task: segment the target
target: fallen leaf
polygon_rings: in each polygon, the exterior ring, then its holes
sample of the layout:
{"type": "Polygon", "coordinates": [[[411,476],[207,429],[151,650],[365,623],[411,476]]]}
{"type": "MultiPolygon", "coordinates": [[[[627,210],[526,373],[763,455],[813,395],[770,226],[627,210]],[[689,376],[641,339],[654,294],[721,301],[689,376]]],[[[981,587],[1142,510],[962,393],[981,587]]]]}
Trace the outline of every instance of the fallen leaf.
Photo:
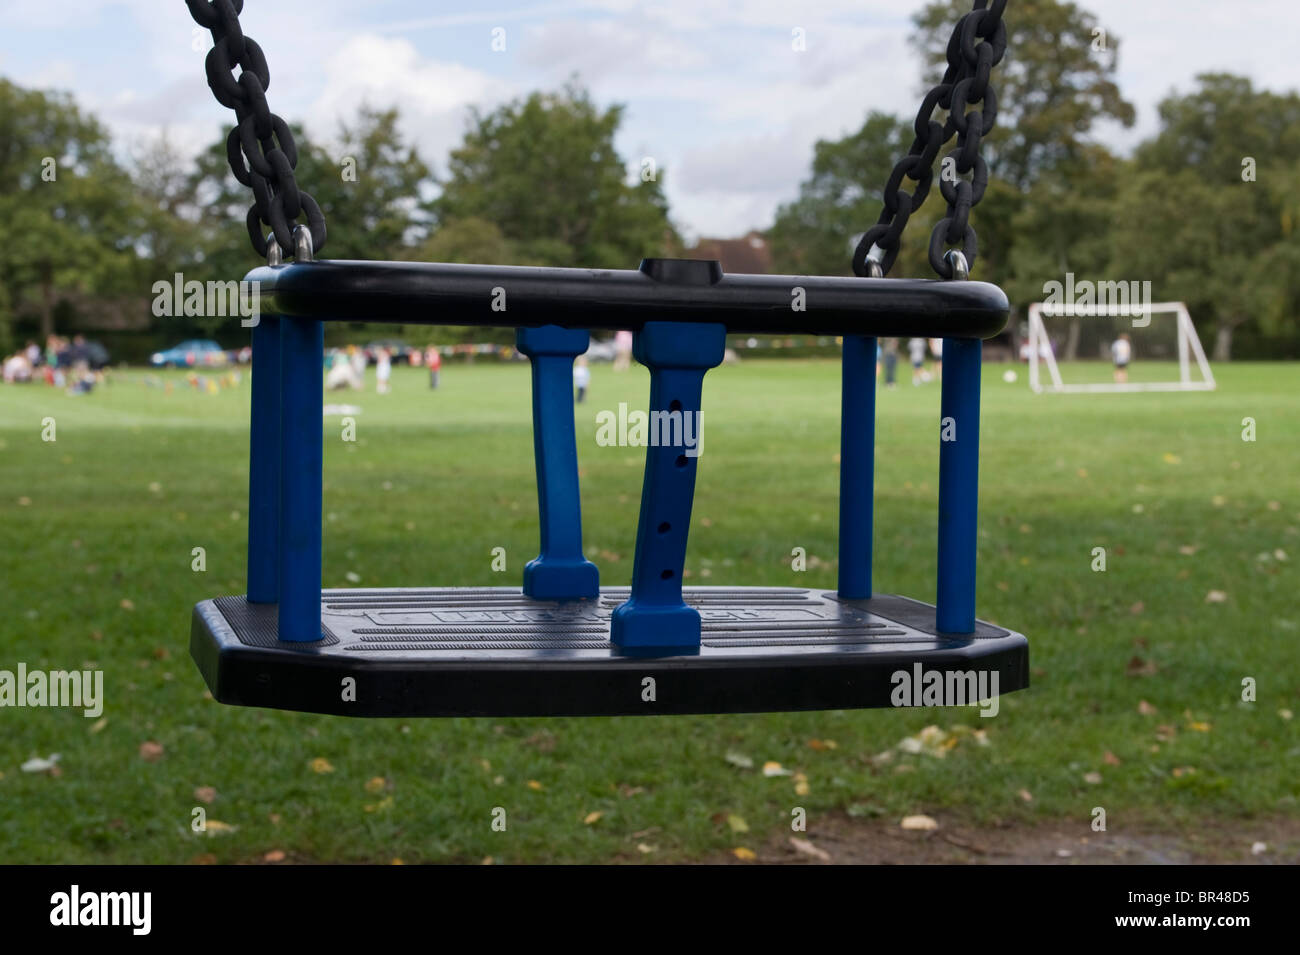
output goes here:
{"type": "Polygon", "coordinates": [[[1172,741],[1176,734],[1176,730],[1173,726],[1166,724],[1162,724],[1156,727],[1155,733],[1157,740],[1164,742],[1168,742],[1172,741]]]}
{"type": "Polygon", "coordinates": [[[334,772],[334,768],[328,760],[322,757],[318,757],[311,760],[310,765],[311,770],[318,774],[325,774],[334,772]]]}
{"type": "Polygon", "coordinates": [[[795,851],[801,854],[809,856],[823,862],[827,862],[831,861],[831,857],[829,853],[813,844],[809,841],[804,839],[792,836],[789,840],[795,851]]]}
{"type": "Polygon", "coordinates": [[[1106,765],[1113,766],[1120,766],[1122,761],[1111,751],[1106,751],[1103,757],[1103,761],[1106,765]]]}
{"type": "Polygon", "coordinates": [[[1196,771],[1194,767],[1177,767],[1172,770],[1172,775],[1176,778],[1180,778],[1186,775],[1193,775],[1196,771]]]}
{"type": "Polygon", "coordinates": [[[936,820],[926,815],[911,815],[903,818],[900,824],[902,829],[910,831],[930,831],[938,828],[938,824],[936,820]]]}
{"type": "Polygon", "coordinates": [[[195,799],[205,804],[211,804],[215,801],[217,794],[214,787],[206,786],[196,787],[193,793],[195,799]]]}
{"type": "Polygon", "coordinates": [[[1022,801],[1028,803],[1033,801],[1033,795],[1026,789],[1021,788],[1018,793],[1018,794],[1022,801]]]}
{"type": "Polygon", "coordinates": [[[749,826],[744,818],[736,814],[729,814],[726,819],[728,827],[734,832],[743,833],[749,831],[749,826]]]}
{"type": "Polygon", "coordinates": [[[763,764],[762,770],[764,777],[790,776],[793,772],[784,768],[779,762],[773,761],[768,761],[763,764]]]}
{"type": "Polygon", "coordinates": [[[752,861],[758,857],[754,851],[744,847],[738,847],[733,850],[733,855],[738,859],[744,861],[752,861]]]}
{"type": "Polygon", "coordinates": [[[796,795],[803,796],[809,795],[810,791],[810,786],[806,775],[802,773],[798,773],[794,775],[795,791],[796,795]]]}
{"type": "Polygon", "coordinates": [[[366,793],[376,794],[383,791],[386,786],[386,779],[381,776],[376,776],[367,781],[364,786],[366,793]]]}
{"type": "Polygon", "coordinates": [[[160,760],[164,754],[164,746],[156,741],[148,740],[140,744],[138,752],[140,758],[147,762],[156,762],[160,760]]]}
{"type": "Polygon", "coordinates": [[[1125,672],[1129,676],[1148,676],[1153,675],[1157,672],[1158,668],[1154,661],[1143,660],[1140,656],[1134,655],[1127,664],[1125,672]]]}
{"type": "Polygon", "coordinates": [[[823,740],[814,738],[808,741],[808,746],[815,751],[822,751],[833,750],[837,748],[836,742],[832,740],[823,740]]]}
{"type": "Polygon", "coordinates": [[[586,825],[592,825],[601,819],[603,814],[601,811],[591,811],[584,817],[583,822],[586,825]]]}
{"type": "Polygon", "coordinates": [[[1261,855],[1268,851],[1267,844],[1261,841],[1252,843],[1251,850],[1252,855],[1261,855]]]}
{"type": "Polygon", "coordinates": [[[1210,603],[1222,603],[1227,601],[1228,597],[1226,592],[1219,590],[1210,590],[1205,597],[1205,602],[1210,603]]]}
{"type": "Polygon", "coordinates": [[[1207,733],[1211,731],[1211,726],[1208,722],[1194,721],[1189,723],[1187,728],[1193,731],[1207,733]]]}
{"type": "Polygon", "coordinates": [[[125,610],[129,611],[134,610],[134,603],[130,599],[124,598],[120,602],[120,607],[125,610]]]}
{"type": "Polygon", "coordinates": [[[1129,611],[1132,615],[1139,615],[1143,613],[1145,609],[1144,602],[1138,601],[1130,606],[1129,611]]]}
{"type": "Polygon", "coordinates": [[[1138,712],[1142,715],[1153,715],[1158,712],[1157,708],[1145,700],[1140,700],[1138,706],[1138,712]]]}
{"type": "Polygon", "coordinates": [[[100,717],[89,729],[90,734],[97,734],[107,727],[108,721],[107,717],[100,717]]]}
{"type": "Polygon", "coordinates": [[[754,764],[751,758],[743,754],[733,751],[728,751],[725,756],[725,760],[729,763],[743,769],[752,769],[754,764]]]}
{"type": "Polygon", "coordinates": [[[392,807],[395,799],[391,796],[387,796],[375,804],[368,804],[364,806],[364,811],[370,813],[386,811],[392,807]]]}
{"type": "Polygon", "coordinates": [[[1199,549],[1193,545],[1183,545],[1178,548],[1180,554],[1186,556],[1192,556],[1196,554],[1199,549]]]}
{"type": "Polygon", "coordinates": [[[264,862],[275,863],[282,862],[286,857],[286,853],[282,850],[269,850],[263,857],[264,862]]]}
{"type": "Polygon", "coordinates": [[[237,831],[237,827],[221,821],[212,819],[207,819],[205,825],[205,832],[210,837],[215,835],[231,833],[237,831]]]}
{"type": "Polygon", "coordinates": [[[638,851],[644,854],[649,854],[655,852],[657,847],[649,845],[645,843],[638,843],[637,848],[638,851]]]}
{"type": "Polygon", "coordinates": [[[1167,452],[1162,455],[1162,459],[1165,463],[1172,464],[1181,464],[1181,458],[1174,454],[1167,452]]]}
{"type": "Polygon", "coordinates": [[[29,759],[20,766],[21,771],[30,773],[51,772],[57,768],[57,764],[61,758],[60,754],[56,753],[50,755],[47,759],[36,757],[29,759]]]}
{"type": "Polygon", "coordinates": [[[1083,778],[1086,783],[1093,785],[1101,784],[1103,780],[1100,772],[1092,771],[1085,774],[1083,778]]]}
{"type": "Polygon", "coordinates": [[[531,790],[539,792],[544,791],[544,787],[543,784],[536,780],[529,780],[526,785],[531,790]]]}

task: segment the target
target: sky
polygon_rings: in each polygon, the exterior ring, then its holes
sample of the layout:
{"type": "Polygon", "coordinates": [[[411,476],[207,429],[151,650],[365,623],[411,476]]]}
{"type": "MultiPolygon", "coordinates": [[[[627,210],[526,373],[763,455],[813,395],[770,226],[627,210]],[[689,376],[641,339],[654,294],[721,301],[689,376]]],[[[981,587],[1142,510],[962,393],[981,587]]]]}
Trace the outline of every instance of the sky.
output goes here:
{"type": "MultiPolygon", "coordinates": [[[[439,173],[449,150],[462,139],[469,106],[488,109],[538,89],[556,90],[575,74],[600,105],[625,104],[625,119],[616,143],[632,174],[651,156],[663,175],[673,220],[687,238],[733,236],[770,225],[777,205],[794,198],[809,169],[815,142],[855,132],[871,109],[913,116],[922,93],[920,60],[908,43],[912,15],[925,0],[703,0],[542,2],[418,0],[247,0],[240,22],[266,52],[272,77],[267,97],[274,112],[305,125],[309,139],[328,146],[340,119],[352,118],[361,104],[400,107],[404,132],[439,173]],[[795,29],[802,30],[804,50],[794,50],[795,29]]],[[[0,75],[23,86],[65,90],[108,126],[124,156],[165,134],[187,155],[223,136],[234,115],[214,101],[202,73],[209,36],[194,25],[182,0],[0,0],[0,75]]],[[[1081,0],[1120,46],[1118,84],[1139,114],[1135,128],[1102,127],[1098,137],[1121,152],[1157,129],[1156,103],[1173,90],[1189,91],[1198,72],[1227,71],[1249,76],[1258,86],[1280,91],[1300,87],[1296,0],[1081,0]]]]}

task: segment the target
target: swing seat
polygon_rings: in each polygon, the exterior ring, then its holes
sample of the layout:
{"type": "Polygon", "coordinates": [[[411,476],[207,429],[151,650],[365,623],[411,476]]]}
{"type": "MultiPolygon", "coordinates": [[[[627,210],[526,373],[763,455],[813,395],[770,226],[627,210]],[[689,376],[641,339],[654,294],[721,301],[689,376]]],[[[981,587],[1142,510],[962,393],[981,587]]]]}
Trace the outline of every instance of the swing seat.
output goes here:
{"type": "MultiPolygon", "coordinates": [[[[999,288],[979,282],[724,274],[716,261],[649,259],[629,271],[382,262],[308,262],[257,268],[246,279],[259,283],[263,316],[254,328],[247,595],[206,599],[194,608],[190,650],[214,698],[225,703],[351,716],[568,716],[727,713],[885,707],[916,698],[899,687],[936,674],[947,687],[977,686],[994,696],[1029,686],[1026,637],[975,618],[980,344],[1005,326],[1009,304],[999,288]],[[321,590],[323,323],[329,321],[514,326],[518,350],[532,362],[534,447],[539,494],[540,555],[525,568],[522,588],[321,590]],[[572,381],[573,360],[587,349],[590,328],[634,330],[634,354],[649,371],[651,415],[699,415],[704,373],[722,362],[727,332],[844,336],[838,589],[682,586],[697,469],[726,481],[726,461],[700,458],[671,443],[648,446],[630,587],[600,586],[599,569],[582,555],[572,381]],[[936,601],[933,605],[874,591],[871,564],[876,339],[880,335],[944,338],[936,601]]],[[[976,704],[972,691],[943,705],[976,704]]]]}
{"type": "MultiPolygon", "coordinates": [[[[728,713],[864,708],[898,705],[897,686],[915,681],[916,666],[948,676],[981,671],[994,696],[1028,686],[1028,642],[1019,634],[978,620],[974,634],[937,634],[934,607],[902,597],[878,595],[868,600],[841,600],[834,592],[795,588],[686,587],[683,599],[703,618],[699,650],[648,656],[610,643],[610,613],[629,598],[629,588],[605,587],[596,599],[568,602],[532,600],[513,588],[349,589],[322,591],[320,612],[325,639],[316,645],[278,641],[275,605],[249,604],[243,595],[203,601],[194,610],[191,650],[215,699],[224,703],[361,717],[574,716],[728,713]]],[[[950,703],[974,705],[974,697],[950,703]]]]}

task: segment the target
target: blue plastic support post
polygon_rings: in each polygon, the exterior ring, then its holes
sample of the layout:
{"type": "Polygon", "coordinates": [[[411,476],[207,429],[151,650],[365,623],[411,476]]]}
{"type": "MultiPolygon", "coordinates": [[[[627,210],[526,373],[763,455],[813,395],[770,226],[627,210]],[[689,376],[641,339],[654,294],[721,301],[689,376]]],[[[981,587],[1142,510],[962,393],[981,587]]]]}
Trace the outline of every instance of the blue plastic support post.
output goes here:
{"type": "Polygon", "coordinates": [[[940,456],[936,622],[938,631],[950,633],[972,633],[975,628],[975,599],[978,493],[978,457],[982,342],[977,339],[944,339],[940,434],[940,456]]]}
{"type": "Polygon", "coordinates": [[[278,611],[278,634],[281,641],[308,642],[322,640],[321,619],[322,541],[323,385],[323,323],[313,319],[282,317],[281,326],[280,601],[278,611]]]}
{"type": "Polygon", "coordinates": [[[874,454],[877,338],[847,334],[843,339],[842,360],[842,385],[838,594],[847,599],[866,599],[872,596],[874,454]]]}
{"type": "Polygon", "coordinates": [[[611,641],[625,648],[699,649],[701,628],[699,612],[683,603],[682,582],[698,460],[701,450],[700,414],[703,378],[707,370],[721,363],[725,349],[725,326],[718,324],[693,324],[649,322],[635,335],[633,353],[649,369],[651,379],[646,467],[644,475],[630,599],[612,613],[611,641]]]}
{"type": "Polygon", "coordinates": [[[280,445],[281,332],[279,318],[262,315],[252,331],[251,399],[247,571],[247,601],[254,603],[276,603],[279,597],[280,445]]]}
{"type": "Polygon", "coordinates": [[[587,350],[590,336],[586,329],[567,329],[553,325],[517,330],[516,341],[519,351],[530,358],[532,373],[532,403],[535,462],[540,521],[540,555],[524,567],[523,593],[533,599],[570,600],[599,597],[599,574],[597,566],[582,556],[582,532],[574,415],[573,359],[587,350]]]}

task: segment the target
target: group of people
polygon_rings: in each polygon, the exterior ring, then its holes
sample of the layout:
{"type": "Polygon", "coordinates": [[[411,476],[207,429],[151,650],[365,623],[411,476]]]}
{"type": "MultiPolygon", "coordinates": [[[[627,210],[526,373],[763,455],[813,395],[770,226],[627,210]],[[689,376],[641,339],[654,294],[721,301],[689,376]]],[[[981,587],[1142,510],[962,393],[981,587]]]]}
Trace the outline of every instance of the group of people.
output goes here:
{"type": "MultiPolygon", "coordinates": [[[[327,390],[338,390],[346,388],[361,390],[365,388],[365,375],[370,359],[374,360],[377,394],[385,394],[391,392],[391,381],[394,353],[386,347],[377,348],[368,356],[366,351],[355,345],[349,345],[344,348],[335,349],[327,359],[325,386],[327,390]]],[[[429,388],[438,389],[442,362],[441,353],[437,346],[431,345],[423,350],[413,348],[406,357],[412,367],[427,367],[429,375],[429,388]]]]}
{"type": "MultiPolygon", "coordinates": [[[[915,337],[908,340],[906,347],[912,371],[911,380],[914,387],[932,380],[940,380],[942,376],[942,349],[943,343],[941,338],[923,338],[915,337]],[[925,367],[927,352],[932,358],[933,373],[925,367]]],[[[877,378],[881,377],[882,371],[886,388],[895,388],[897,383],[897,366],[899,355],[899,338],[884,338],[877,343],[877,378]]]]}
{"type": "Polygon", "coordinates": [[[34,341],[28,341],[25,346],[5,358],[2,365],[5,384],[42,381],[48,385],[66,389],[72,394],[85,394],[103,381],[103,372],[91,367],[93,355],[90,347],[82,335],[75,335],[70,339],[52,334],[47,337],[44,350],[34,341]]]}

